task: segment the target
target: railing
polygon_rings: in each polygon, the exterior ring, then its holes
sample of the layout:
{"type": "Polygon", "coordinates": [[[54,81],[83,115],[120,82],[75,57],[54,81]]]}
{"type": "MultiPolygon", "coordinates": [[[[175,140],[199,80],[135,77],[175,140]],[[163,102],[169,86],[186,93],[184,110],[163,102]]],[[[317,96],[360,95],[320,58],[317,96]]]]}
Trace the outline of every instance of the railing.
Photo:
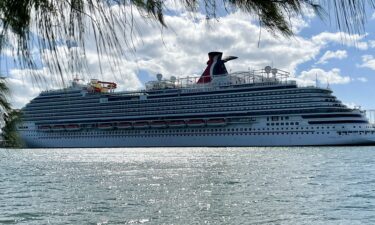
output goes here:
{"type": "Polygon", "coordinates": [[[197,83],[201,76],[190,76],[169,80],[153,81],[146,83],[147,89],[156,89],[179,88],[187,88],[192,89],[197,88],[201,88],[209,86],[218,86],[250,84],[257,85],[261,85],[290,84],[295,84],[295,81],[292,80],[288,81],[289,73],[281,70],[276,70],[272,73],[268,73],[264,70],[253,70],[251,71],[244,71],[227,74],[219,75],[215,75],[212,79],[208,77],[206,82],[204,79],[197,83]]]}
{"type": "MultiPolygon", "coordinates": [[[[229,81],[228,85],[235,84],[249,84],[268,83],[272,84],[279,83],[284,83],[288,81],[289,73],[281,70],[274,74],[268,74],[263,70],[253,70],[251,71],[242,71],[228,74],[218,75],[214,75],[216,79],[224,78],[229,81]]],[[[189,77],[177,79],[177,83],[182,87],[201,86],[206,84],[209,82],[204,82],[199,84],[197,83],[200,77],[201,76],[195,76],[193,77],[189,77]]]]}

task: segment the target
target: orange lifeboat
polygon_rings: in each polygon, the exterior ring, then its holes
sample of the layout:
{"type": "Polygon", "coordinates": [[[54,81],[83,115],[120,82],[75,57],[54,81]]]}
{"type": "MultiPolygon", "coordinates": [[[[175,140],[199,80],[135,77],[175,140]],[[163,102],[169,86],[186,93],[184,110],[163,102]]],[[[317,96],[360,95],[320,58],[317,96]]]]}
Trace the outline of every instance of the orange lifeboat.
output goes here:
{"type": "Polygon", "coordinates": [[[108,130],[108,129],[112,129],[113,127],[111,123],[100,123],[98,126],[99,129],[108,130]]]}
{"type": "Polygon", "coordinates": [[[211,119],[207,120],[207,125],[210,126],[222,126],[226,125],[226,120],[223,118],[214,118],[216,119],[211,119]]]}
{"type": "Polygon", "coordinates": [[[117,128],[122,129],[128,129],[132,128],[132,123],[130,122],[120,122],[117,124],[117,128]]]}
{"type": "Polygon", "coordinates": [[[133,125],[133,127],[137,129],[141,129],[148,128],[149,126],[148,122],[146,121],[142,121],[138,122],[135,122],[133,125]]]}
{"type": "Polygon", "coordinates": [[[167,127],[167,123],[164,121],[152,121],[154,122],[150,122],[152,123],[150,124],[152,128],[163,128],[167,127]]]}
{"type": "Polygon", "coordinates": [[[105,93],[109,91],[112,91],[117,88],[117,84],[113,82],[110,82],[100,81],[96,79],[92,79],[90,83],[90,87],[88,89],[92,91],[97,92],[105,93]]]}
{"type": "Polygon", "coordinates": [[[71,131],[80,130],[81,129],[79,125],[77,124],[69,124],[65,126],[66,130],[71,131]]]}
{"type": "Polygon", "coordinates": [[[187,121],[187,126],[192,127],[200,127],[205,125],[205,121],[202,119],[195,119],[187,121]]]}
{"type": "Polygon", "coordinates": [[[180,127],[184,127],[186,126],[185,121],[181,120],[175,120],[173,121],[168,121],[168,126],[171,127],[177,127],[175,128],[180,127]]]}

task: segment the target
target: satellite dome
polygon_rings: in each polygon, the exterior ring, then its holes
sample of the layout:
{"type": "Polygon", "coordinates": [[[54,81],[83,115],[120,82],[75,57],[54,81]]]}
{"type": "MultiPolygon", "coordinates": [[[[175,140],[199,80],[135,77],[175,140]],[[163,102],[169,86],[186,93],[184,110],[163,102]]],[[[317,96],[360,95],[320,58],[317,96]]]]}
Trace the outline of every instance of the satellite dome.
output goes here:
{"type": "Polygon", "coordinates": [[[266,66],[264,69],[267,74],[269,74],[271,71],[272,70],[271,66],[266,66]]]}
{"type": "Polygon", "coordinates": [[[170,79],[170,81],[174,83],[176,81],[176,77],[175,76],[171,76],[170,79]]]}
{"type": "Polygon", "coordinates": [[[156,76],[158,81],[161,81],[163,76],[161,75],[163,74],[158,73],[156,76]]]}

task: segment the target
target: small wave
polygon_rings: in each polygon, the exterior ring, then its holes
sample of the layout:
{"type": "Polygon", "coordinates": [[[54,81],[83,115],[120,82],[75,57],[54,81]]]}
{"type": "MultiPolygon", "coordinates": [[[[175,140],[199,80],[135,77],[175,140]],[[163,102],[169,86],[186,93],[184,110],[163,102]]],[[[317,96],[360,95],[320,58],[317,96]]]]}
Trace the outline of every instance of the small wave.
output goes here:
{"type": "Polygon", "coordinates": [[[13,224],[17,223],[17,221],[13,219],[0,219],[0,224],[13,224]]]}
{"type": "Polygon", "coordinates": [[[370,184],[374,184],[375,182],[374,178],[373,180],[369,180],[361,181],[349,184],[350,185],[359,185],[366,184],[366,185],[370,184]]]}
{"type": "Polygon", "coordinates": [[[112,209],[108,207],[96,207],[94,208],[93,208],[89,211],[94,212],[108,212],[112,209]]]}
{"type": "Polygon", "coordinates": [[[349,209],[362,209],[360,210],[366,209],[364,210],[371,209],[372,211],[373,207],[365,206],[361,206],[347,205],[349,206],[344,206],[340,208],[349,209]]]}
{"type": "Polygon", "coordinates": [[[24,222],[33,221],[43,220],[43,217],[46,215],[43,213],[38,213],[20,212],[22,213],[18,213],[10,214],[8,216],[9,218],[0,219],[0,224],[16,224],[20,222],[24,222]]]}
{"type": "Polygon", "coordinates": [[[140,219],[138,220],[131,220],[126,223],[129,224],[142,224],[147,222],[151,222],[150,221],[149,219],[140,219]]]}
{"type": "Polygon", "coordinates": [[[224,182],[224,184],[235,185],[233,184],[238,184],[241,182],[235,181],[226,181],[228,182],[224,182]]]}
{"type": "Polygon", "coordinates": [[[374,195],[366,194],[353,194],[355,195],[350,195],[347,197],[357,198],[372,199],[374,199],[375,197],[374,195]]]}
{"type": "Polygon", "coordinates": [[[24,213],[19,213],[11,214],[12,217],[20,217],[30,219],[36,218],[34,219],[41,217],[45,215],[41,213],[34,213],[22,212],[24,213]]]}

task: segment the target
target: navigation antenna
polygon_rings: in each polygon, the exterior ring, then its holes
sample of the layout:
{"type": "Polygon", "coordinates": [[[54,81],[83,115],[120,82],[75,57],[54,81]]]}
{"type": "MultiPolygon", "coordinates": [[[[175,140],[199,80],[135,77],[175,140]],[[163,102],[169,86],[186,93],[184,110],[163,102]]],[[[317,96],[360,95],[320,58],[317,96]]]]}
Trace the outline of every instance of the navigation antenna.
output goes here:
{"type": "Polygon", "coordinates": [[[318,86],[318,81],[317,74],[316,72],[316,76],[315,79],[316,77],[315,82],[317,88],[318,86]]]}

